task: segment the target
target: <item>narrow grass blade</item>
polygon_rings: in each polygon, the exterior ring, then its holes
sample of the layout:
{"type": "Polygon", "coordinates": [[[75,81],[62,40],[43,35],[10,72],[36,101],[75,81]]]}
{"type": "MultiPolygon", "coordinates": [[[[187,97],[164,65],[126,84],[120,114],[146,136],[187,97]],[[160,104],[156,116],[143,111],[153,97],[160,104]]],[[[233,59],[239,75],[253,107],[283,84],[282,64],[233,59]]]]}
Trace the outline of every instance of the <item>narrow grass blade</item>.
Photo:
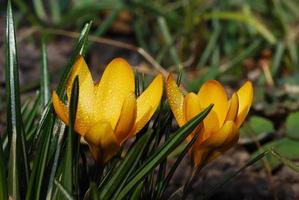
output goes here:
{"type": "Polygon", "coordinates": [[[134,170],[136,167],[137,161],[140,160],[142,153],[147,145],[146,145],[150,137],[150,133],[146,133],[148,134],[145,134],[140,138],[138,140],[129,151],[125,158],[122,162],[121,164],[113,174],[113,175],[107,183],[100,192],[100,199],[110,199],[115,193],[115,192],[129,174],[128,172],[132,169],[134,170]]]}
{"type": "Polygon", "coordinates": [[[76,134],[74,129],[76,116],[78,99],[79,93],[79,79],[77,75],[73,83],[70,102],[69,116],[69,126],[67,138],[66,143],[66,153],[64,162],[64,166],[62,174],[62,183],[66,189],[72,193],[73,189],[73,179],[75,174],[73,174],[73,167],[74,159],[73,161],[74,149],[74,144],[75,134],[76,134]]]}
{"type": "Polygon", "coordinates": [[[40,90],[42,99],[42,103],[43,107],[45,107],[50,99],[49,79],[48,65],[47,56],[46,45],[44,39],[42,39],[41,44],[41,51],[42,49],[41,56],[41,81],[40,85],[41,89],[40,90]]]}
{"type": "Polygon", "coordinates": [[[33,0],[33,5],[36,13],[39,19],[44,21],[47,20],[47,16],[44,8],[43,1],[41,0],[33,0]]]}
{"type": "Polygon", "coordinates": [[[295,164],[295,163],[281,155],[276,151],[272,148],[269,149],[269,150],[272,155],[274,156],[287,166],[295,171],[299,173],[299,166],[295,164]]]}
{"type": "Polygon", "coordinates": [[[72,68],[75,61],[78,55],[84,55],[86,43],[88,38],[88,34],[91,27],[92,22],[90,22],[86,24],[82,30],[79,38],[69,62],[68,63],[64,71],[57,88],[57,92],[60,98],[64,90],[62,89],[64,88],[67,81],[72,68]]]}
{"type": "Polygon", "coordinates": [[[279,68],[281,64],[282,58],[285,50],[285,46],[283,42],[281,42],[277,43],[277,44],[275,53],[274,58],[271,69],[272,75],[274,77],[276,76],[279,70],[279,68]]]}
{"type": "Polygon", "coordinates": [[[22,120],[20,101],[19,78],[19,70],[18,66],[17,53],[15,33],[14,22],[11,4],[11,1],[9,0],[7,4],[6,23],[6,63],[5,67],[6,79],[6,87],[7,109],[7,130],[10,146],[8,182],[8,192],[11,197],[18,200],[20,198],[19,189],[19,182],[22,176],[22,182],[26,187],[29,175],[29,170],[28,166],[24,134],[22,120]]]}
{"type": "Polygon", "coordinates": [[[198,137],[198,135],[195,135],[189,143],[185,145],[182,152],[179,155],[175,162],[172,166],[165,179],[158,191],[158,194],[157,199],[161,199],[164,191],[165,191],[167,187],[177,168],[183,159],[184,157],[190,149],[197,139],[198,137]]]}
{"type": "Polygon", "coordinates": [[[264,157],[270,152],[268,150],[261,153],[254,158],[252,159],[248,162],[241,168],[237,171],[231,174],[224,178],[224,180],[212,188],[201,198],[199,199],[208,199],[213,196],[216,192],[224,186],[235,177],[237,176],[243,171],[247,168],[251,166],[258,161],[264,157]]]}
{"type": "Polygon", "coordinates": [[[56,180],[54,180],[55,185],[56,185],[59,190],[67,200],[75,200],[69,192],[70,191],[67,191],[65,187],[59,182],[56,180]]]}
{"type": "MultiPolygon", "coordinates": [[[[165,19],[166,18],[160,17],[158,19],[158,24],[160,28],[162,34],[165,40],[166,44],[167,45],[168,45],[172,44],[173,40],[170,33],[167,23],[165,19]]],[[[183,66],[180,60],[176,47],[173,45],[171,45],[170,48],[169,53],[170,51],[170,55],[174,62],[177,66],[177,72],[182,71],[183,67],[183,66]]]]}
{"type": "Polygon", "coordinates": [[[131,190],[134,187],[149,173],[157,166],[158,166],[160,162],[167,158],[167,157],[179,144],[185,140],[185,139],[192,131],[207,115],[210,111],[212,109],[213,105],[211,105],[208,107],[202,112],[196,116],[182,127],[170,138],[159,148],[151,155],[143,165],[138,168],[136,172],[128,182],[116,199],[120,200],[124,198],[131,190]]]}

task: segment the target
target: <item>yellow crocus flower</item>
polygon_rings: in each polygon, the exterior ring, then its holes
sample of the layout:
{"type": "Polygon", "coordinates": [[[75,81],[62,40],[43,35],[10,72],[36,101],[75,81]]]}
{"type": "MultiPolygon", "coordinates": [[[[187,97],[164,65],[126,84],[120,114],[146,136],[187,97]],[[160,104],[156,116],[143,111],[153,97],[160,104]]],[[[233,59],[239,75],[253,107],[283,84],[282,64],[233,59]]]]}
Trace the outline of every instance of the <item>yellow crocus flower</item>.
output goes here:
{"type": "Polygon", "coordinates": [[[172,111],[176,120],[180,126],[182,126],[205,108],[211,104],[214,104],[212,110],[198,127],[186,140],[191,141],[192,135],[199,134],[199,137],[190,151],[193,161],[196,166],[200,166],[203,161],[210,161],[226,151],[236,143],[237,143],[239,136],[238,130],[248,113],[253,100],[253,90],[252,83],[248,81],[236,92],[232,96],[230,100],[228,100],[225,90],[221,84],[214,80],[210,80],[204,83],[197,94],[191,92],[184,96],[174,80],[172,75],[170,74],[167,79],[166,88],[167,97],[172,111]]]}
{"type": "MultiPolygon", "coordinates": [[[[73,81],[77,75],[79,79],[79,89],[78,104],[75,125],[75,131],[82,136],[89,145],[92,155],[95,159],[104,163],[113,157],[118,151],[123,142],[132,137],[142,129],[152,117],[160,102],[163,91],[163,78],[161,74],[157,75],[145,91],[137,98],[135,96],[135,80],[133,70],[126,60],[119,58],[114,59],[109,63],[104,72],[101,79],[98,83],[94,84],[90,71],[83,57],[79,56],[74,65],[66,86],[67,99],[70,100],[73,81]]],[[[52,95],[53,106],[59,118],[67,125],[69,121],[68,110],[68,105],[64,104],[59,98],[55,90],[52,95]]]]}

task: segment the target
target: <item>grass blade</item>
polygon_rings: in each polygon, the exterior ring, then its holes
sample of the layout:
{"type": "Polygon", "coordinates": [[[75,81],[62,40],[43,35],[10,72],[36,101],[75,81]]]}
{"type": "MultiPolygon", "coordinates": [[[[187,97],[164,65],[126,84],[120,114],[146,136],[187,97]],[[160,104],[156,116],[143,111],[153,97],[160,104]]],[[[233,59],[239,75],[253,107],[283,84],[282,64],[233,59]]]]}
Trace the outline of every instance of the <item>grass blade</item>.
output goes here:
{"type": "Polygon", "coordinates": [[[295,163],[288,159],[283,156],[276,151],[272,148],[269,149],[269,150],[272,155],[274,156],[287,166],[295,171],[299,173],[299,166],[295,164],[295,163]]]}
{"type": "Polygon", "coordinates": [[[67,191],[63,185],[56,180],[54,180],[55,185],[56,185],[59,190],[67,200],[75,200],[69,192],[70,191],[67,191]]]}
{"type": "Polygon", "coordinates": [[[62,174],[62,183],[66,189],[72,193],[73,189],[73,178],[75,174],[73,174],[73,163],[74,145],[74,141],[76,134],[74,129],[76,116],[78,99],[79,93],[79,80],[78,76],[77,76],[74,81],[72,87],[71,97],[70,101],[69,118],[69,129],[68,129],[66,152],[64,163],[64,168],[62,174]]]}
{"type": "Polygon", "coordinates": [[[20,199],[19,188],[19,181],[23,179],[23,183],[26,187],[29,175],[25,143],[25,139],[22,120],[20,101],[19,78],[19,74],[17,55],[16,41],[15,34],[14,22],[11,4],[11,1],[9,0],[7,4],[6,29],[6,63],[5,67],[6,77],[6,87],[7,109],[7,130],[10,146],[9,164],[8,183],[8,192],[11,197],[16,199],[20,199]],[[20,170],[25,173],[20,173],[20,170]]]}
{"type": "Polygon", "coordinates": [[[48,63],[47,58],[47,54],[46,47],[44,39],[42,39],[41,44],[42,54],[41,61],[41,79],[40,88],[41,86],[40,92],[41,90],[42,103],[43,107],[45,107],[50,99],[49,81],[48,63]]]}
{"type": "Polygon", "coordinates": [[[150,156],[146,162],[141,166],[140,167],[128,182],[116,199],[120,200],[124,198],[131,190],[134,187],[149,173],[157,166],[158,166],[160,162],[167,158],[167,157],[179,144],[185,140],[185,139],[192,131],[207,115],[210,111],[212,109],[213,105],[211,105],[208,107],[202,112],[196,116],[182,127],[168,140],[150,156]]]}
{"type": "Polygon", "coordinates": [[[113,194],[114,196],[114,192],[119,188],[119,186],[129,174],[128,173],[130,170],[135,168],[137,163],[136,161],[139,160],[143,152],[150,137],[150,133],[146,133],[148,134],[145,134],[140,138],[138,140],[133,146],[132,148],[126,156],[124,160],[123,160],[121,164],[107,183],[100,193],[100,199],[110,199],[113,194]]]}

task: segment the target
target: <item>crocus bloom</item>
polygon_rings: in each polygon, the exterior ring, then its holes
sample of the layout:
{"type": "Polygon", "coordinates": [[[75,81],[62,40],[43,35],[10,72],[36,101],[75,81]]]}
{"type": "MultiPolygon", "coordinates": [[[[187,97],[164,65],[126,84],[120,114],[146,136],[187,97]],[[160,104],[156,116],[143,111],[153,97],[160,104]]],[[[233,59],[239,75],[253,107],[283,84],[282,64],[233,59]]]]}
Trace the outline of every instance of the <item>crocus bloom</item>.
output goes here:
{"type": "MultiPolygon", "coordinates": [[[[73,81],[77,75],[79,79],[79,89],[78,104],[74,130],[82,136],[89,145],[93,157],[98,160],[104,163],[114,156],[123,142],[132,137],[142,129],[150,119],[159,105],[163,91],[163,79],[161,74],[157,76],[143,93],[137,99],[135,96],[135,80],[133,71],[130,65],[123,58],[117,58],[111,61],[106,68],[99,82],[94,84],[90,71],[82,56],[79,56],[74,65],[66,86],[68,100],[70,100],[73,81]]],[[[59,98],[54,90],[52,97],[54,108],[59,118],[67,125],[69,121],[68,110],[68,105],[64,104],[59,98]]]]}
{"type": "Polygon", "coordinates": [[[189,142],[192,138],[192,135],[199,134],[199,136],[192,148],[190,152],[195,165],[199,166],[204,161],[210,161],[226,151],[236,143],[237,143],[239,136],[238,130],[247,115],[252,103],[253,95],[253,88],[251,82],[246,82],[237,92],[233,94],[230,100],[228,100],[225,90],[221,84],[214,80],[210,80],[204,83],[197,94],[191,92],[184,96],[177,85],[171,74],[170,74],[167,80],[166,89],[167,97],[172,111],[176,120],[180,126],[182,126],[205,108],[211,104],[214,104],[213,108],[203,121],[193,132],[187,139],[189,142]]]}

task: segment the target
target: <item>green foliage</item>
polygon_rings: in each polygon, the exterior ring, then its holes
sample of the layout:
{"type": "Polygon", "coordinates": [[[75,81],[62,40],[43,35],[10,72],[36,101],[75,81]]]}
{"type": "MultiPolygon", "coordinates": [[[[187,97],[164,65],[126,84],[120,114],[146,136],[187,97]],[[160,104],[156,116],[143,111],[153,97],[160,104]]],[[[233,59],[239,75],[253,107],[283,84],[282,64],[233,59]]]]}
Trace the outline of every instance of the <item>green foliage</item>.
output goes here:
{"type": "Polygon", "coordinates": [[[287,136],[295,139],[299,139],[299,112],[293,112],[295,113],[291,113],[287,118],[286,123],[286,132],[287,136]]]}
{"type": "MultiPolygon", "coordinates": [[[[137,47],[122,42],[120,47],[138,52],[159,70],[160,65],[166,66],[171,71],[176,71],[178,75],[178,83],[183,82],[185,87],[197,92],[199,85],[210,79],[221,79],[232,84],[236,84],[253,71],[258,71],[259,77],[255,83],[260,95],[256,95],[256,110],[264,116],[253,115],[240,130],[242,143],[262,145],[252,155],[253,159],[240,169],[226,177],[201,197],[205,199],[210,197],[222,187],[245,169],[257,162],[259,167],[263,166],[262,157],[268,162],[271,168],[275,169],[283,163],[298,172],[298,165],[291,161],[299,159],[299,112],[287,113],[291,110],[298,110],[299,94],[290,89],[283,89],[298,84],[299,65],[297,38],[293,34],[297,32],[292,25],[298,23],[299,4],[294,1],[274,0],[272,5],[265,1],[224,1],[214,2],[189,0],[185,1],[148,1],[134,0],[130,1],[106,0],[102,1],[92,0],[83,1],[79,0],[68,1],[51,0],[47,2],[40,0],[34,0],[29,4],[22,0],[13,1],[14,5],[20,15],[26,17],[17,24],[30,24],[40,31],[43,38],[41,42],[41,79],[38,83],[39,89],[34,97],[30,97],[21,105],[21,97],[22,89],[19,85],[19,70],[15,28],[11,0],[7,3],[5,44],[6,48],[5,79],[6,106],[0,101],[0,109],[6,107],[7,127],[1,138],[0,159],[0,200],[10,197],[14,199],[95,199],[143,199],[163,199],[166,190],[177,168],[198,137],[194,137],[189,143],[182,143],[185,139],[210,111],[212,106],[207,108],[188,123],[176,131],[172,131],[173,118],[164,101],[151,124],[139,133],[133,143],[128,143],[115,158],[102,167],[90,160],[87,146],[81,143],[78,135],[74,133],[74,124],[79,90],[78,79],[74,81],[72,96],[70,100],[69,121],[70,126],[66,127],[56,116],[51,103],[49,83],[50,77],[47,60],[46,43],[61,31],[69,28],[82,29],[69,60],[65,66],[56,91],[63,100],[65,96],[65,86],[77,55],[83,55],[94,47],[94,43],[87,43],[88,37],[99,39],[110,30],[124,11],[130,14],[129,26],[137,42],[137,47]],[[276,139],[277,126],[270,119],[287,116],[286,123],[278,126],[285,132],[285,138],[276,139]],[[266,72],[261,70],[258,60],[266,60],[273,83],[266,76],[266,72]],[[274,140],[263,145],[259,143],[272,133],[274,140]],[[256,62],[252,69],[244,67],[249,58],[256,62]],[[262,55],[265,49],[271,52],[269,57],[262,55]],[[173,165],[168,165],[169,157],[175,159],[173,165]],[[84,23],[92,19],[94,23],[84,23]],[[105,12],[105,17],[99,16],[105,12]],[[270,89],[264,86],[271,85],[270,89]]],[[[144,80],[139,74],[136,78],[137,96],[144,85],[144,80]]]]}

